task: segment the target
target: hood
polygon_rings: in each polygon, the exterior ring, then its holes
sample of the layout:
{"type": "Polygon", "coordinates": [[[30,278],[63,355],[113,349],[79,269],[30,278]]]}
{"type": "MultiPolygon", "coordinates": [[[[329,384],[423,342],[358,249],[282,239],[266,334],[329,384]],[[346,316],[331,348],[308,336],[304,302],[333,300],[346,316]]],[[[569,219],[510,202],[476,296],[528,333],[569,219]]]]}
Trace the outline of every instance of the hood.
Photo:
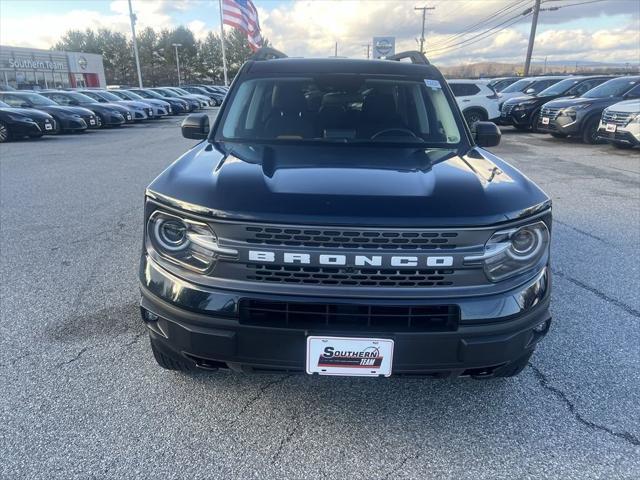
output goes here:
{"type": "Polygon", "coordinates": [[[167,101],[162,100],[158,99],[146,99],[142,102],[141,100],[140,102],[150,105],[165,107],[169,105],[169,102],[167,101]]]}
{"type": "Polygon", "coordinates": [[[511,98],[505,101],[504,104],[516,104],[532,99],[537,98],[537,97],[530,95],[522,95],[524,96],[519,96],[511,98]]]}
{"type": "Polygon", "coordinates": [[[330,146],[280,146],[276,148],[260,145],[225,145],[226,153],[209,143],[202,142],[165,170],[148,188],[152,192],[208,209],[217,217],[240,220],[298,224],[384,226],[474,226],[495,224],[524,215],[549,201],[546,194],[514,168],[483,149],[475,148],[461,155],[452,150],[430,150],[396,147],[330,146]]]}
{"type": "Polygon", "coordinates": [[[12,113],[19,114],[31,118],[35,120],[47,120],[45,119],[54,120],[48,113],[34,109],[28,108],[18,108],[10,107],[12,108],[5,107],[0,109],[4,112],[12,114],[12,113]]]}
{"type": "Polygon", "coordinates": [[[121,113],[129,113],[132,111],[131,110],[128,106],[124,104],[108,103],[97,103],[93,105],[95,105],[104,107],[115,110],[121,113]]]}
{"type": "Polygon", "coordinates": [[[609,97],[601,98],[594,98],[572,97],[566,97],[555,100],[545,103],[545,107],[556,108],[565,108],[584,104],[593,105],[600,105],[604,106],[613,104],[619,102],[620,98],[609,97]]]}
{"type": "Polygon", "coordinates": [[[609,109],[611,111],[627,113],[636,113],[640,114],[640,99],[634,99],[632,100],[628,100],[621,102],[616,103],[610,106],[609,109]]]}

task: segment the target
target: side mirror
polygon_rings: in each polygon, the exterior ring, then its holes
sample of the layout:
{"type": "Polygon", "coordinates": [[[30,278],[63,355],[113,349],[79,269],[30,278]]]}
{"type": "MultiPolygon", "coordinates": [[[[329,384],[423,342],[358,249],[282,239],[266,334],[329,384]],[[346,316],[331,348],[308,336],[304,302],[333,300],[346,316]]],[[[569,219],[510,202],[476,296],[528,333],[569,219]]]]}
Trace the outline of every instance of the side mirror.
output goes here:
{"type": "Polygon", "coordinates": [[[494,122],[480,121],[475,123],[475,140],[477,145],[481,147],[489,147],[496,146],[500,143],[501,137],[501,132],[498,126],[494,122]]]}
{"type": "Polygon", "coordinates": [[[210,127],[209,118],[207,114],[191,114],[184,119],[181,125],[181,129],[183,137],[190,139],[202,140],[207,138],[209,133],[210,127]]]}
{"type": "Polygon", "coordinates": [[[532,94],[535,93],[535,89],[533,88],[530,88],[526,89],[524,93],[528,94],[532,94]]]}

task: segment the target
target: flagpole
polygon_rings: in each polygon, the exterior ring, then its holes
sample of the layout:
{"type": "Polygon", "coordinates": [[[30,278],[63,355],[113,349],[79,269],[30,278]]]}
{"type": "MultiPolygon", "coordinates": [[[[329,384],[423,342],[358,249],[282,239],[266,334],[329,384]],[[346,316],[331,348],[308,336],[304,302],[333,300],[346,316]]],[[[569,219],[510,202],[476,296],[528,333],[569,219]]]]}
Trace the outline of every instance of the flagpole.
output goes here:
{"type": "Polygon", "coordinates": [[[225,49],[224,24],[223,15],[222,0],[219,0],[220,22],[220,33],[222,53],[223,63],[224,78],[224,82],[225,86],[228,86],[228,82],[227,65],[225,49]]]}

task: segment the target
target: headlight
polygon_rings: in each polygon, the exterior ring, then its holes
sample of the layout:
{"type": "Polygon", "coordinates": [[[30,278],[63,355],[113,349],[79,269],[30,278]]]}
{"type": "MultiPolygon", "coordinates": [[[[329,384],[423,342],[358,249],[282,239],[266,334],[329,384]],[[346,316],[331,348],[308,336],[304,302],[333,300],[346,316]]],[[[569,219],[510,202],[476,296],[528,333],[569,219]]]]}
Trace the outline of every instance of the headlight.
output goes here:
{"type": "Polygon", "coordinates": [[[518,109],[523,109],[530,106],[535,104],[537,102],[534,100],[532,101],[526,101],[516,104],[514,108],[515,109],[520,110],[518,109]]]}
{"type": "Polygon", "coordinates": [[[631,118],[627,124],[627,125],[633,123],[640,123],[640,113],[632,117],[631,118]]]}
{"type": "Polygon", "coordinates": [[[576,111],[584,109],[592,105],[587,103],[588,104],[581,104],[569,107],[562,110],[562,114],[568,115],[575,114],[576,111]]]}
{"type": "Polygon", "coordinates": [[[174,263],[195,271],[202,272],[207,271],[215,265],[218,255],[235,256],[238,252],[231,249],[225,249],[218,246],[217,237],[207,224],[157,210],[150,217],[147,223],[146,239],[147,243],[147,251],[155,250],[162,257],[174,263]]]}
{"type": "Polygon", "coordinates": [[[482,262],[486,276],[491,282],[497,282],[534,268],[540,264],[542,260],[546,261],[548,255],[550,240],[549,230],[544,222],[541,221],[533,224],[494,233],[485,246],[484,255],[465,257],[465,263],[482,262]]]}

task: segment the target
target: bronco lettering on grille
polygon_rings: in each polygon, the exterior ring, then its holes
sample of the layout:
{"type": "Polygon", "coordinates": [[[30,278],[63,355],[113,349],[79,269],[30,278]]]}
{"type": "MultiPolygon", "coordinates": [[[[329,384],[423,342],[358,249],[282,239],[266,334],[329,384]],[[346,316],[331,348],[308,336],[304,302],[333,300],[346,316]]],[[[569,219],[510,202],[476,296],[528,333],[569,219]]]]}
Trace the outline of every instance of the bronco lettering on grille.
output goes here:
{"type": "Polygon", "coordinates": [[[437,267],[451,267],[453,263],[453,256],[445,256],[407,255],[400,256],[394,255],[317,254],[303,253],[248,250],[248,259],[255,262],[287,264],[299,264],[308,265],[312,264],[342,266],[379,267],[383,266],[402,267],[416,267],[420,266],[437,267]]]}

